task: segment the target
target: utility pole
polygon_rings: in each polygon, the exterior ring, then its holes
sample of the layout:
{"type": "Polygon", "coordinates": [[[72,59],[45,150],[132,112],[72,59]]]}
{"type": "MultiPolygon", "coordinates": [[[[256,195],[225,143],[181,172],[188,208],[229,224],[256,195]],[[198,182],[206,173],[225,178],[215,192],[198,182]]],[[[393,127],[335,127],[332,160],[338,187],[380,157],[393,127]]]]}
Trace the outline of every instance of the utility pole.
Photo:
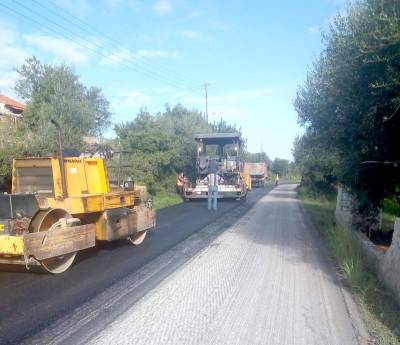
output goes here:
{"type": "Polygon", "coordinates": [[[204,84],[205,92],[205,97],[206,109],[205,118],[208,123],[208,89],[207,91],[208,84],[206,83],[204,84]]]}
{"type": "Polygon", "coordinates": [[[263,147],[263,142],[261,139],[260,146],[260,151],[261,152],[257,153],[258,158],[258,162],[259,160],[260,162],[263,161],[264,157],[263,152],[264,154],[263,147]]]}

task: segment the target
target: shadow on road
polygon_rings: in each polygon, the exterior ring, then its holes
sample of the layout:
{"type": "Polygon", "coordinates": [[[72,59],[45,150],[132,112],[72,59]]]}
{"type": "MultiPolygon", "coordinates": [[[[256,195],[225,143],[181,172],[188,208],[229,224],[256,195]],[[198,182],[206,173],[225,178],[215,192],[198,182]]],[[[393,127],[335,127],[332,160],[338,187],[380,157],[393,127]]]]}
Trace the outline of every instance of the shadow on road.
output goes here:
{"type": "MultiPolygon", "coordinates": [[[[338,286],[343,287],[343,283],[340,278],[334,262],[327,249],[319,232],[315,227],[309,216],[297,198],[296,185],[280,185],[272,190],[269,194],[258,203],[257,207],[264,209],[262,215],[256,215],[257,210],[252,208],[240,222],[242,226],[248,221],[255,217],[259,217],[258,222],[264,225],[261,230],[256,233],[250,229],[238,231],[238,235],[243,236],[244,241],[252,241],[258,244],[271,247],[272,250],[284,260],[293,265],[302,265],[311,266],[312,271],[338,286]]],[[[246,229],[245,225],[242,228],[246,229]]]]}

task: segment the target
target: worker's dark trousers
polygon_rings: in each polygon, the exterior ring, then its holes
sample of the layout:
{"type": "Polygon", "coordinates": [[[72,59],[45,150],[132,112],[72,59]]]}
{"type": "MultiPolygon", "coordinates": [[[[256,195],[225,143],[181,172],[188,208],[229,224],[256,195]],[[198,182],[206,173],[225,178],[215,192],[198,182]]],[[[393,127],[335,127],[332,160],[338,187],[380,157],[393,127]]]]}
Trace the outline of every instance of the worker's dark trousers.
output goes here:
{"type": "Polygon", "coordinates": [[[208,210],[214,209],[212,210],[216,211],[217,210],[217,206],[218,190],[218,186],[209,186],[208,189],[208,210]]]}

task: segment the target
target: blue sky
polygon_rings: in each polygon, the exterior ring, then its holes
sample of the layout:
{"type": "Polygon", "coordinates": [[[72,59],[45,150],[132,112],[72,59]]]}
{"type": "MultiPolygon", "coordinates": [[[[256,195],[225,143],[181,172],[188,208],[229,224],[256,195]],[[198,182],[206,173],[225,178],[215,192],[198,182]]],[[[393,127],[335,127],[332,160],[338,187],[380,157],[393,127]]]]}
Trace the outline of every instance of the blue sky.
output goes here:
{"type": "Polygon", "coordinates": [[[100,86],[111,103],[114,123],[134,119],[140,107],[145,107],[151,112],[161,111],[166,103],[173,105],[179,102],[188,107],[205,111],[203,83],[209,83],[209,118],[214,121],[222,118],[241,127],[250,151],[259,151],[262,143],[265,152],[272,158],[277,157],[291,159],[292,141],[301,132],[292,103],[298,86],[304,81],[309,66],[322,49],[321,32],[335,13],[344,8],[344,0],[263,1],[207,0],[198,1],[180,0],[107,0],[97,1],[79,0],[0,0],[0,92],[14,97],[12,86],[17,76],[13,68],[22,64],[25,58],[34,55],[46,63],[66,63],[72,66],[86,86],[100,86]]]}

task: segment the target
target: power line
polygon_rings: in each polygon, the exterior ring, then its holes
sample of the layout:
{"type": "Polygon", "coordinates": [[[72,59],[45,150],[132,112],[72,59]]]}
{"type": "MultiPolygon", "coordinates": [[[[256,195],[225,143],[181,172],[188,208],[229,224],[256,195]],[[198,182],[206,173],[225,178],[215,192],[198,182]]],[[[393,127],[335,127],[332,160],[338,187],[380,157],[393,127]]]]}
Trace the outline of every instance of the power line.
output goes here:
{"type": "MultiPolygon", "coordinates": [[[[85,32],[91,34],[95,33],[107,39],[112,45],[118,49],[125,49],[124,44],[102,32],[93,26],[82,20],[74,15],[70,12],[62,8],[54,2],[50,0],[50,3],[60,11],[66,13],[70,17],[74,19],[72,20],[60,14],[56,11],[42,4],[36,0],[31,0],[38,5],[54,14],[58,17],[71,24],[78,27],[85,32]],[[82,24],[76,24],[80,22],[82,24]]],[[[169,72],[175,75],[175,77],[186,83],[188,80],[191,84],[193,82],[175,71],[169,70],[169,72]]],[[[152,69],[155,65],[159,71],[163,71],[161,73],[167,74],[168,69],[164,66],[157,65],[156,63],[152,63],[152,69]]],[[[142,60],[141,64],[146,66],[150,66],[144,61],[145,57],[138,57],[138,59],[142,60]]]]}
{"type": "MultiPolygon", "coordinates": [[[[193,94],[189,92],[185,92],[185,93],[179,95],[173,96],[169,96],[169,100],[173,100],[183,105],[184,99],[185,97],[190,96],[193,94]]],[[[151,113],[161,112],[159,111],[161,110],[156,110],[156,107],[141,106],[143,107],[141,108],[145,108],[145,110],[151,113]]],[[[190,88],[192,89],[187,89],[186,91],[193,89],[195,88],[190,88]]],[[[201,86],[203,86],[202,84],[201,86]]]]}
{"type": "MultiPolygon", "coordinates": [[[[95,49],[91,48],[92,44],[89,41],[90,46],[84,45],[79,41],[73,38],[66,36],[65,34],[50,28],[47,26],[48,29],[59,34],[62,37],[71,40],[77,44],[83,47],[92,51],[96,54],[101,56],[109,60],[114,60],[119,61],[114,58],[108,56],[99,52],[95,49]]],[[[20,6],[35,14],[35,15],[43,18],[54,25],[69,33],[69,29],[62,25],[26,6],[15,0],[12,0],[20,6]]],[[[147,69],[142,68],[144,73],[152,77],[160,80],[164,80],[176,86],[178,85],[171,79],[160,75],[147,69]]],[[[138,72],[141,72],[140,68],[130,63],[128,67],[130,66],[138,72]]],[[[99,45],[93,44],[97,49],[101,48],[99,45]]],[[[83,40],[84,42],[88,42],[87,40],[83,40]]],[[[124,61],[124,65],[128,65],[124,61]]],[[[177,86],[180,87],[182,86],[177,86]]]]}
{"type": "MultiPolygon", "coordinates": [[[[85,49],[90,51],[97,55],[102,57],[109,61],[114,62],[121,62],[123,66],[124,66],[133,70],[136,72],[145,74],[151,78],[160,80],[166,82],[175,87],[181,88],[182,86],[177,84],[169,78],[164,77],[146,69],[140,69],[132,64],[127,64],[127,63],[116,60],[115,57],[106,55],[91,46],[88,46],[79,41],[74,38],[68,37],[63,33],[35,20],[16,10],[4,4],[0,4],[9,11],[15,14],[36,25],[41,28],[44,27],[58,36],[64,39],[66,39],[85,49]]],[[[49,22],[63,29],[69,31],[65,27],[59,24],[22,4],[17,1],[13,0],[17,4],[25,8],[36,15],[45,19],[49,22]]],[[[97,48],[100,48],[96,45],[93,45],[97,48]]],[[[86,42],[85,40],[82,41],[86,42]]]]}

